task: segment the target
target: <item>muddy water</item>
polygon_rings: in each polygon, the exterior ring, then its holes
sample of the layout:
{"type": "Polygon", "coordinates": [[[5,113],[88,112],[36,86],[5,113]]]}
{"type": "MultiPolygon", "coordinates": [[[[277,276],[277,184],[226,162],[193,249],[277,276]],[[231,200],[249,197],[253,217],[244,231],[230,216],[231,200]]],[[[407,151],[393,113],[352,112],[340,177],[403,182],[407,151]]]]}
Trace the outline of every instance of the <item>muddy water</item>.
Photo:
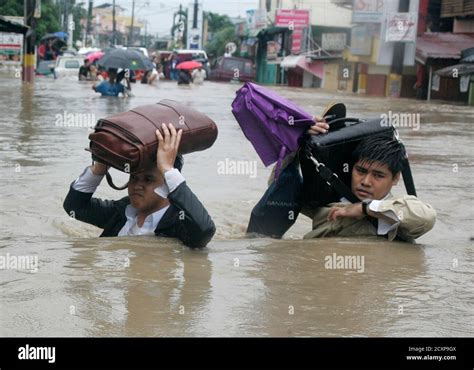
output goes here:
{"type": "MultiPolygon", "coordinates": [[[[310,221],[302,215],[282,240],[246,239],[244,234],[251,209],[263,192],[270,170],[264,167],[232,116],[230,104],[239,85],[207,82],[204,86],[180,87],[167,81],[156,87],[133,85],[135,97],[127,99],[102,98],[93,93],[89,83],[69,80],[38,79],[34,87],[22,86],[17,79],[0,77],[0,101],[1,217],[0,256],[27,256],[39,258],[37,272],[12,268],[0,270],[0,336],[473,336],[474,330],[473,250],[473,148],[474,108],[449,104],[338,95],[310,89],[274,88],[278,93],[294,100],[309,111],[319,113],[329,101],[336,99],[346,103],[350,115],[365,118],[376,117],[383,113],[420,113],[421,128],[399,128],[400,134],[408,148],[419,196],[437,209],[438,219],[434,229],[414,244],[391,243],[375,238],[339,238],[303,241],[301,236],[310,230],[310,221]],[[89,163],[87,121],[80,127],[60,126],[62,116],[90,113],[95,119],[166,98],[180,100],[207,114],[217,122],[220,132],[216,143],[210,150],[186,156],[183,173],[192,189],[207,207],[217,226],[217,234],[206,250],[192,251],[173,241],[149,237],[97,238],[100,229],[70,219],[61,207],[69,185],[89,163]],[[364,256],[364,271],[325,269],[325,257],[334,254],[364,256]],[[257,161],[257,176],[218,174],[218,161],[257,161]]],[[[97,190],[98,197],[117,199],[125,195],[109,188],[105,182],[97,190]]],[[[125,176],[115,171],[116,182],[127,181],[125,176]]],[[[403,187],[398,187],[394,194],[403,194],[403,187]]]]}

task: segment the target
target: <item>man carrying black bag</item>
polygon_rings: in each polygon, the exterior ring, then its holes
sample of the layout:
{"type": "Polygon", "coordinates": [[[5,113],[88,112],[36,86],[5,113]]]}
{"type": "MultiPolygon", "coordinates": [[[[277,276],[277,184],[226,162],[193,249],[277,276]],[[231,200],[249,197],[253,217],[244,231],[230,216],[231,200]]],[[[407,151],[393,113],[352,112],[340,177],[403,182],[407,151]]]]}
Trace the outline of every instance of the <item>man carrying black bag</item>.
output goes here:
{"type": "MultiPolygon", "coordinates": [[[[351,177],[351,187],[347,189],[348,197],[353,198],[352,203],[342,195],[340,201],[323,206],[313,208],[303,203],[303,187],[298,165],[299,161],[289,156],[286,161],[289,165],[285,167],[280,176],[285,176],[274,181],[270,176],[270,187],[252,211],[248,232],[256,232],[266,235],[280,238],[295,221],[299,211],[313,220],[312,231],[305,235],[305,239],[336,236],[368,236],[372,235],[383,236],[390,240],[398,239],[411,242],[433,228],[436,218],[436,211],[428,204],[411,195],[394,198],[391,193],[392,187],[398,183],[406,156],[404,145],[395,138],[382,135],[373,135],[361,140],[353,153],[353,163],[351,177]],[[294,218],[285,217],[285,212],[293,213],[294,218]]],[[[326,134],[330,126],[322,120],[315,119],[315,124],[306,133],[313,135],[326,134]]]]}

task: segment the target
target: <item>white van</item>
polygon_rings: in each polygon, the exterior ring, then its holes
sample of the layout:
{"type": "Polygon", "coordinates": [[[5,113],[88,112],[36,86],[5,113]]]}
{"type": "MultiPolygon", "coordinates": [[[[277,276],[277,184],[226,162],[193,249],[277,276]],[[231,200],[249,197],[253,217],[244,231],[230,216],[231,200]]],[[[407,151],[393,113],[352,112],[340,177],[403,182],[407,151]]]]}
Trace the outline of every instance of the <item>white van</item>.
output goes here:
{"type": "Polygon", "coordinates": [[[80,67],[84,64],[84,57],[72,56],[68,55],[58,56],[58,58],[56,61],[55,69],[56,78],[60,78],[68,76],[73,76],[78,77],[80,67]]]}

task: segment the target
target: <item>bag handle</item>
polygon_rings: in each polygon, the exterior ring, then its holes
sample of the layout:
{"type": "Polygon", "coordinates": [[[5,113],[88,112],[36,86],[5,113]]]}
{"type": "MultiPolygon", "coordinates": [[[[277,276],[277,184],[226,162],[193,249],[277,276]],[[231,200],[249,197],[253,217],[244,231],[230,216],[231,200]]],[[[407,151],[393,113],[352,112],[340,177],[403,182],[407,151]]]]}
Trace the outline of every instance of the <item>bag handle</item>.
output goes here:
{"type": "Polygon", "coordinates": [[[408,158],[405,158],[403,162],[402,173],[402,175],[407,193],[409,195],[417,196],[416,190],[411,170],[408,158]]]}
{"type": "Polygon", "coordinates": [[[128,182],[124,185],[120,187],[115,185],[113,182],[112,178],[109,172],[107,170],[105,177],[106,175],[106,179],[110,187],[111,186],[113,189],[118,190],[123,190],[128,187],[128,182]]]}
{"type": "MultiPolygon", "coordinates": [[[[327,122],[329,126],[329,131],[333,131],[340,128],[344,127],[345,123],[348,122],[352,122],[356,124],[363,122],[363,121],[358,118],[348,117],[343,117],[341,118],[335,119],[327,121],[327,122]]],[[[311,119],[305,118],[307,119],[304,119],[294,120],[295,123],[303,123],[314,124],[315,122],[311,119]]],[[[329,118],[333,116],[327,116],[324,118],[329,118]]]]}

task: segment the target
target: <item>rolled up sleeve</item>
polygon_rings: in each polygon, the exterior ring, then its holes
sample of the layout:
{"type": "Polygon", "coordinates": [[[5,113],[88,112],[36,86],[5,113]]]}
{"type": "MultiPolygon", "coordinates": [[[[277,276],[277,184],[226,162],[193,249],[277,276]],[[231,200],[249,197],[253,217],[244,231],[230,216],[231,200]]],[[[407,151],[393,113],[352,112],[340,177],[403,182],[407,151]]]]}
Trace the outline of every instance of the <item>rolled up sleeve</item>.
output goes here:
{"type": "Polygon", "coordinates": [[[403,239],[416,239],[432,229],[436,220],[436,212],[432,206],[424,202],[413,196],[405,196],[399,198],[379,201],[375,200],[370,203],[370,210],[384,215],[386,219],[382,221],[379,218],[379,231],[385,231],[388,235],[389,240],[393,240],[397,235],[403,239]]]}

